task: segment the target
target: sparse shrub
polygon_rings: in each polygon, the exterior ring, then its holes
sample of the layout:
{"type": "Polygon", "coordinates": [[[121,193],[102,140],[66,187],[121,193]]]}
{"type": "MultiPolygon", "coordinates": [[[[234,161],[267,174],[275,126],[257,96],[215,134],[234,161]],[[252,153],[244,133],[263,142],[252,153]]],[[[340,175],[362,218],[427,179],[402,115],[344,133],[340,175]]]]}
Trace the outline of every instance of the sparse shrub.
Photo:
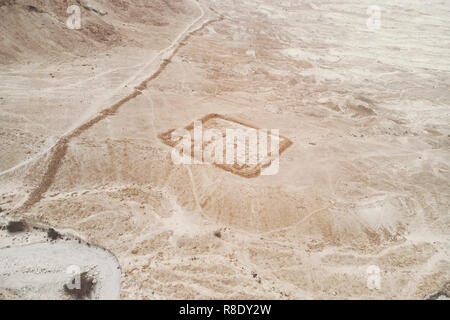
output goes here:
{"type": "Polygon", "coordinates": [[[214,236],[218,237],[216,238],[221,238],[222,236],[221,232],[218,230],[214,232],[214,236]]]}
{"type": "Polygon", "coordinates": [[[50,238],[52,240],[56,240],[60,238],[61,238],[61,234],[57,232],[57,231],[52,228],[49,228],[47,234],[48,238],[50,238]]]}
{"type": "Polygon", "coordinates": [[[26,226],[25,222],[21,221],[10,221],[7,226],[7,230],[8,232],[13,233],[21,232],[25,231],[27,226],[26,226]]]}

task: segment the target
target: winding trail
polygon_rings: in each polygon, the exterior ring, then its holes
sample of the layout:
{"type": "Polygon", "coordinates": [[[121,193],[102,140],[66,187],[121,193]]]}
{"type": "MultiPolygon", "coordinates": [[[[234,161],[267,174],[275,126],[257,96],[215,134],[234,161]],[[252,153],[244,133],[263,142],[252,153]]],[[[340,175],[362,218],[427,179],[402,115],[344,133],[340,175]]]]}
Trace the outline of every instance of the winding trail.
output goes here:
{"type": "MultiPolygon", "coordinates": [[[[159,77],[159,76],[171,62],[173,57],[177,54],[180,48],[186,44],[190,37],[212,23],[223,19],[222,16],[216,19],[206,21],[196,28],[190,31],[191,28],[204,17],[204,9],[196,2],[195,2],[201,11],[201,15],[193,22],[174,40],[170,46],[163,50],[145,66],[147,67],[153,63],[157,58],[163,59],[157,70],[150,76],[145,79],[136,87],[132,93],[111,106],[104,109],[91,119],[75,128],[58,139],[52,147],[48,148],[47,152],[42,152],[40,155],[44,154],[53,149],[46,171],[43,175],[41,182],[34,188],[25,202],[19,207],[13,210],[14,214],[22,213],[28,210],[42,199],[43,194],[48,190],[53,183],[57,173],[67,152],[70,141],[79,136],[84,132],[109,116],[113,115],[126,103],[140,95],[148,87],[149,83],[159,77]]],[[[18,165],[13,168],[16,169],[32,161],[28,159],[25,164],[18,165]]],[[[137,77],[141,70],[134,76],[137,77]]],[[[4,174],[0,172],[0,176],[4,174]]],[[[11,171],[12,169],[6,170],[11,171]]]]}
{"type": "MultiPolygon", "coordinates": [[[[159,52],[155,57],[145,64],[142,64],[142,67],[133,75],[118,86],[118,89],[108,96],[107,98],[111,98],[116,92],[124,86],[137,80],[141,74],[144,70],[150,66],[158,59],[162,57],[166,54],[170,53],[180,46],[181,41],[187,34],[192,27],[196,24],[204,17],[205,13],[199,2],[192,0],[196,4],[200,11],[200,15],[181,32],[172,42],[169,46],[159,51],[159,52]]],[[[8,169],[0,172],[0,177],[4,176],[17,170],[39,159],[46,154],[56,147],[64,138],[69,136],[75,131],[83,125],[83,123],[76,125],[74,129],[70,129],[55,141],[52,145],[36,154],[35,156],[31,157],[8,169]]],[[[132,95],[136,92],[134,92],[129,95],[132,95]]],[[[107,110],[108,108],[101,111],[107,110]]]]}

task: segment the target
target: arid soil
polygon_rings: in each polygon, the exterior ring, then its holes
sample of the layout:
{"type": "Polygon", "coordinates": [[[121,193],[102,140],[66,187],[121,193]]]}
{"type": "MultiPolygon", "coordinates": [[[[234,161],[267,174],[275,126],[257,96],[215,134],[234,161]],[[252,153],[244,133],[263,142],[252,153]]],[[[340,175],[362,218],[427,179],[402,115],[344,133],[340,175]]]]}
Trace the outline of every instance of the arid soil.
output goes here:
{"type": "MultiPolygon", "coordinates": [[[[75,233],[89,243],[111,251],[121,266],[120,297],[124,299],[338,299],[424,299],[444,291],[450,281],[450,114],[448,102],[450,98],[450,5],[445,1],[376,1],[381,11],[380,28],[374,31],[366,24],[369,1],[280,1],[126,0],[44,1],[0,0],[0,215],[75,233]],[[280,156],[279,171],[276,175],[244,177],[214,165],[173,163],[171,155],[172,147],[158,137],[170,130],[183,127],[209,114],[216,114],[259,128],[276,129],[292,143],[280,156]],[[69,4],[81,7],[82,29],[70,30],[65,24],[69,4]],[[368,267],[375,266],[380,272],[378,289],[369,285],[368,267]]],[[[0,298],[29,298],[22,291],[0,285],[0,298]]],[[[27,243],[19,236],[9,248],[0,247],[0,254],[20,252],[27,243]]],[[[15,274],[14,264],[0,261],[0,271],[15,274]]],[[[18,237],[3,231],[2,237],[18,237]]]]}

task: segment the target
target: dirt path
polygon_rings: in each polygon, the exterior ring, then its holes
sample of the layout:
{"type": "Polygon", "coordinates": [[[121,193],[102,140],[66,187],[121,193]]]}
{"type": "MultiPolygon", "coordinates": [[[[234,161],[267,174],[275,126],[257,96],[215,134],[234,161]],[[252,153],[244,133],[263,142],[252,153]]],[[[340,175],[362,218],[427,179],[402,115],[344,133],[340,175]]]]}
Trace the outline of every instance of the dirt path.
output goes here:
{"type": "Polygon", "coordinates": [[[51,149],[53,149],[47,169],[41,181],[35,189],[33,189],[28,198],[22,206],[13,211],[15,214],[22,213],[30,209],[35,204],[41,200],[42,196],[52,185],[56,175],[67,152],[69,142],[73,139],[81,135],[82,133],[107,117],[115,114],[124,104],[142,94],[142,90],[145,90],[150,82],[156,79],[165,69],[170,63],[181,47],[186,44],[190,37],[212,23],[221,20],[222,17],[214,20],[210,20],[205,22],[197,28],[185,34],[196,22],[204,16],[204,12],[199,4],[202,13],[200,17],[195,20],[182,34],[178,36],[171,46],[161,51],[159,55],[154,60],[161,55],[164,59],[156,71],[149,77],[143,81],[135,88],[134,92],[113,105],[103,110],[93,118],[79,126],[71,132],[60,138],[51,149]],[[163,57],[169,55],[165,58],[163,57]]]}
{"type": "MultiPolygon", "coordinates": [[[[194,1],[200,11],[200,15],[181,32],[172,42],[169,46],[163,49],[158,52],[153,59],[146,63],[141,65],[138,71],[132,76],[124,81],[118,88],[122,88],[123,86],[133,82],[140,77],[142,72],[147,68],[153,64],[157,59],[162,57],[168,53],[173,53],[174,50],[178,50],[181,41],[186,35],[192,27],[196,24],[204,17],[205,13],[203,9],[200,4],[196,1],[194,1]]],[[[64,143],[63,140],[72,134],[85,124],[84,122],[73,129],[68,131],[59,138],[50,146],[46,149],[40,152],[34,156],[4,171],[0,172],[0,177],[4,176],[17,170],[39,159],[43,156],[52,151],[52,149],[56,148],[60,143],[64,143]]],[[[125,98],[126,99],[136,93],[135,91],[125,98]]],[[[101,112],[106,111],[116,105],[105,109],[101,112]]],[[[125,103],[124,99],[118,102],[124,104],[125,103]]],[[[161,69],[161,65],[157,70],[156,73],[161,69]]],[[[149,79],[150,78],[144,78],[144,82],[149,79]]],[[[89,122],[97,118],[98,114],[94,119],[87,121],[89,122]]],[[[87,81],[91,80],[93,78],[89,78],[87,81]]],[[[113,96],[113,93],[109,96],[113,96]]],[[[169,55],[172,57],[173,55],[169,55]]],[[[203,26],[199,27],[202,28],[203,26]]]]}

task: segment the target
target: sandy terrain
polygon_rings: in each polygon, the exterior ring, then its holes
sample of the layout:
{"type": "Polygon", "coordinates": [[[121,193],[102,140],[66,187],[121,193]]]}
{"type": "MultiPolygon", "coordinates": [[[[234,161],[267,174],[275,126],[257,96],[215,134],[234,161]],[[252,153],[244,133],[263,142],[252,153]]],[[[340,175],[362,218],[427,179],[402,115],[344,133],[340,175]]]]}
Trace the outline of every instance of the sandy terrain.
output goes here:
{"type": "MultiPolygon", "coordinates": [[[[450,277],[450,111],[448,103],[450,99],[450,5],[445,1],[433,0],[428,6],[419,1],[376,1],[381,10],[380,30],[371,30],[366,24],[369,1],[306,1],[160,0],[150,2],[135,0],[58,1],[58,5],[43,1],[0,0],[0,208],[4,217],[23,218],[30,223],[71,230],[91,244],[111,251],[120,263],[120,297],[126,299],[241,299],[336,299],[422,299],[448,288],[450,277]],[[214,165],[172,163],[172,147],[158,137],[172,129],[182,128],[209,114],[218,114],[257,128],[276,129],[293,144],[281,153],[277,175],[244,177],[214,165]],[[68,5],[81,5],[82,29],[72,31],[65,26],[68,5]],[[368,267],[378,267],[380,283],[378,289],[368,286],[368,267]]],[[[39,262],[26,241],[20,237],[8,249],[2,241],[0,274],[12,274],[0,283],[2,297],[33,297],[14,289],[23,266],[39,262]]],[[[54,250],[70,250],[78,261],[94,253],[69,242],[54,250]]],[[[47,253],[49,244],[40,242],[32,248],[47,253]]],[[[18,237],[3,231],[3,238],[18,237]]],[[[55,265],[63,266],[55,253],[55,265]]]]}

